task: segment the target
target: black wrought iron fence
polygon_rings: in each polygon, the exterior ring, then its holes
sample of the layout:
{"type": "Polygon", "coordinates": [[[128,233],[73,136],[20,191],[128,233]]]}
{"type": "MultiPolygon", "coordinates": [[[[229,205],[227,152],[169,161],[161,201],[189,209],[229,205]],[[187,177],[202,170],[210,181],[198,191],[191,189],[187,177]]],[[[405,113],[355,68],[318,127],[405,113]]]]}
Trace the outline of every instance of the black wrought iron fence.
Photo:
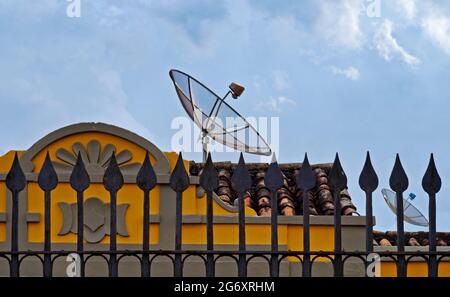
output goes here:
{"type": "MultiPolygon", "coordinates": [[[[18,226],[19,212],[18,205],[19,193],[25,189],[27,181],[16,154],[11,168],[6,177],[6,187],[11,192],[12,202],[11,227],[11,249],[7,251],[0,251],[0,258],[6,259],[10,269],[10,276],[18,278],[22,261],[28,257],[36,257],[41,261],[44,277],[51,277],[55,259],[74,253],[79,255],[80,263],[80,276],[85,276],[85,266],[89,259],[95,256],[100,256],[108,262],[109,277],[117,277],[119,261],[130,255],[140,260],[141,268],[141,276],[149,278],[152,264],[157,257],[164,256],[172,261],[174,277],[183,276],[184,263],[189,256],[197,256],[201,258],[206,268],[206,276],[213,278],[218,260],[223,257],[228,257],[234,260],[238,269],[238,276],[243,277],[247,276],[248,265],[252,259],[259,258],[266,261],[272,277],[279,277],[280,263],[290,257],[296,258],[302,264],[302,277],[310,277],[313,263],[322,258],[328,259],[333,265],[334,276],[339,277],[344,276],[344,263],[351,258],[357,258],[367,265],[369,264],[368,255],[374,251],[373,242],[373,228],[372,193],[378,188],[378,177],[372,165],[369,152],[359,179],[359,185],[366,195],[366,247],[364,251],[344,251],[342,247],[342,237],[340,192],[347,187],[347,179],[337,154],[329,174],[329,183],[332,189],[335,207],[334,216],[334,251],[311,251],[309,199],[303,199],[303,251],[280,251],[278,241],[278,216],[276,192],[283,186],[283,174],[276,161],[270,165],[265,176],[265,184],[271,193],[271,251],[258,251],[246,249],[246,229],[244,199],[245,194],[253,185],[242,154],[232,176],[232,184],[238,195],[239,244],[237,250],[229,251],[215,250],[213,234],[213,192],[218,186],[218,175],[210,155],[200,176],[200,186],[206,191],[206,250],[182,250],[182,211],[183,193],[190,185],[189,176],[185,169],[181,152],[170,178],[170,187],[176,192],[175,245],[173,250],[151,250],[149,244],[150,232],[149,223],[150,193],[157,183],[157,178],[147,153],[136,179],[136,183],[143,193],[143,223],[142,248],[138,250],[117,250],[117,223],[116,219],[117,205],[117,194],[124,184],[124,179],[113,153],[103,178],[103,185],[110,195],[110,236],[109,251],[85,251],[83,234],[84,216],[83,208],[84,192],[90,185],[90,179],[80,154],[70,176],[70,185],[77,194],[77,242],[75,251],[56,251],[51,248],[51,194],[58,184],[58,177],[48,153],[38,176],[38,184],[44,193],[44,251],[20,251],[18,226]]],[[[397,154],[394,167],[389,180],[390,186],[396,193],[397,213],[397,251],[380,251],[378,255],[390,258],[396,264],[398,277],[407,276],[407,264],[414,258],[419,257],[428,263],[428,273],[430,277],[438,276],[439,263],[445,258],[450,256],[450,251],[436,251],[436,195],[441,187],[441,181],[432,154],[427,169],[422,181],[422,186],[429,197],[429,251],[405,252],[405,241],[403,213],[403,194],[408,187],[408,179],[397,154]]],[[[297,186],[303,193],[303,197],[307,197],[317,183],[306,154],[304,160],[295,176],[297,186]]]]}

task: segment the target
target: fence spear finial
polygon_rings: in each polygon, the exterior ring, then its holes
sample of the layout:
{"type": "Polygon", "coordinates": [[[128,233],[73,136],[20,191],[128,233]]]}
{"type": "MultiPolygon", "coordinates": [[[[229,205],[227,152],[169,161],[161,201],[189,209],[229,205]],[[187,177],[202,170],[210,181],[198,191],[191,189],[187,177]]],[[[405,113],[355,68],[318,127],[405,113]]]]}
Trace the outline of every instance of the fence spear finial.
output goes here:
{"type": "Polygon", "coordinates": [[[272,161],[267,170],[264,180],[265,186],[271,190],[271,191],[275,191],[279,189],[283,186],[284,179],[283,178],[283,174],[277,162],[275,152],[272,157],[272,161]]]}
{"type": "Polygon", "coordinates": [[[307,154],[305,152],[305,155],[303,163],[296,177],[296,182],[298,187],[302,190],[307,190],[312,189],[315,185],[316,183],[316,179],[309,162],[307,154]]]}
{"type": "Polygon", "coordinates": [[[328,177],[331,187],[335,190],[341,190],[346,188],[347,186],[347,178],[341,164],[338,153],[336,153],[335,159],[331,169],[328,177]]]}
{"type": "Polygon", "coordinates": [[[403,193],[408,187],[409,183],[408,178],[401,163],[399,156],[397,153],[395,163],[389,181],[391,189],[398,193],[403,193]]]}
{"type": "Polygon", "coordinates": [[[241,152],[238,165],[233,174],[231,178],[231,180],[233,187],[237,192],[241,194],[243,193],[251,188],[252,182],[251,177],[247,168],[246,167],[242,152],[241,152]]]}
{"type": "Polygon", "coordinates": [[[422,180],[422,186],[425,191],[429,194],[435,194],[439,192],[441,188],[441,179],[437,170],[434,159],[434,156],[435,155],[431,154],[429,163],[425,174],[422,180]]]}
{"type": "Polygon", "coordinates": [[[216,170],[212,161],[211,155],[209,152],[208,155],[206,163],[200,176],[200,180],[199,183],[202,188],[206,191],[213,191],[217,188],[219,183],[217,170],[216,170]]]}
{"type": "Polygon", "coordinates": [[[377,189],[379,182],[378,178],[371,161],[370,154],[371,153],[367,152],[366,158],[363,169],[360,175],[359,180],[359,184],[361,189],[367,193],[371,193],[375,191],[377,189]]]}
{"type": "Polygon", "coordinates": [[[58,183],[58,177],[56,173],[51,160],[48,151],[47,153],[43,165],[38,176],[38,183],[41,189],[45,191],[50,191],[56,188],[56,187],[58,183]]]}
{"type": "Polygon", "coordinates": [[[86,169],[80,153],[77,154],[77,159],[71,174],[70,177],[70,182],[71,186],[74,190],[78,192],[82,192],[88,188],[90,184],[90,178],[88,173],[86,169]]]}
{"type": "Polygon", "coordinates": [[[151,164],[148,152],[147,151],[143,163],[137,175],[136,180],[138,186],[141,190],[145,191],[149,191],[155,187],[157,181],[157,177],[154,170],[152,165],[151,164]]]}
{"type": "Polygon", "coordinates": [[[17,152],[16,151],[15,155],[11,168],[7,175],[5,180],[7,188],[12,192],[16,192],[17,193],[21,191],[25,188],[26,184],[26,178],[24,174],[19,161],[17,152]]]}
{"type": "Polygon", "coordinates": [[[170,187],[176,192],[182,192],[186,190],[190,184],[189,177],[184,166],[183,157],[182,158],[182,153],[180,152],[174,169],[170,177],[170,187]]]}
{"type": "Polygon", "coordinates": [[[115,156],[115,152],[113,152],[108,166],[105,172],[103,179],[104,186],[107,190],[111,192],[115,192],[119,190],[123,185],[124,183],[124,179],[119,167],[115,156]]]}

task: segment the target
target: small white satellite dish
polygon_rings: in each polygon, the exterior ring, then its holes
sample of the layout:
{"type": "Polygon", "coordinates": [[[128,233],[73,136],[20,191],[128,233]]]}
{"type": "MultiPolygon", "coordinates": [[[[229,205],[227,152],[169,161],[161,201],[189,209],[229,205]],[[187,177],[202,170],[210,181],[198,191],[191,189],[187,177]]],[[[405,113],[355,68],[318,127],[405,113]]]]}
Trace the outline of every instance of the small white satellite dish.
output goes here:
{"type": "MultiPolygon", "coordinates": [[[[410,193],[407,199],[403,199],[403,203],[404,221],[413,225],[428,227],[429,223],[427,219],[411,202],[417,195],[410,193]]],[[[391,210],[396,214],[397,210],[396,194],[394,191],[387,189],[382,189],[381,191],[384,199],[391,210]]]]}

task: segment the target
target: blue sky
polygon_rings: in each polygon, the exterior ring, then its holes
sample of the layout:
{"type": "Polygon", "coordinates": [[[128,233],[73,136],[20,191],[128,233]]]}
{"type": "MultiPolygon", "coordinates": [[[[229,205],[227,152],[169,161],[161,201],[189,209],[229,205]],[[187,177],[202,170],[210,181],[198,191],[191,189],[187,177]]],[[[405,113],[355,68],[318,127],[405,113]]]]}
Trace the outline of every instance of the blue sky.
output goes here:
{"type": "MultiPolygon", "coordinates": [[[[447,135],[450,125],[449,77],[450,71],[450,7],[449,1],[381,0],[380,16],[373,17],[366,9],[373,1],[360,0],[312,1],[273,1],[241,0],[218,1],[148,0],[126,1],[81,0],[81,18],[69,18],[66,14],[67,0],[0,0],[0,123],[3,128],[0,154],[12,149],[26,149],[45,134],[63,126],[82,121],[102,121],[125,127],[146,137],[164,150],[170,150],[173,118],[184,115],[168,76],[169,69],[176,68],[189,72],[222,94],[230,81],[237,81],[247,87],[244,96],[231,104],[247,116],[276,116],[280,118],[280,162],[300,162],[307,151],[312,163],[331,162],[338,151],[349,179],[350,192],[360,212],[364,213],[364,195],[358,187],[358,178],[367,150],[371,152],[374,165],[380,177],[380,186],[374,197],[374,210],[378,220],[377,229],[395,229],[395,219],[382,200],[379,190],[387,186],[396,153],[400,154],[405,169],[410,178],[409,191],[417,194],[416,203],[426,214],[428,200],[420,186],[430,153],[434,152],[438,168],[443,180],[443,187],[438,197],[438,230],[450,231],[450,139],[447,135]]],[[[237,161],[237,153],[214,157],[237,161]]],[[[200,160],[200,153],[185,154],[188,158],[200,160]]],[[[408,230],[421,230],[407,224],[408,230]]]]}

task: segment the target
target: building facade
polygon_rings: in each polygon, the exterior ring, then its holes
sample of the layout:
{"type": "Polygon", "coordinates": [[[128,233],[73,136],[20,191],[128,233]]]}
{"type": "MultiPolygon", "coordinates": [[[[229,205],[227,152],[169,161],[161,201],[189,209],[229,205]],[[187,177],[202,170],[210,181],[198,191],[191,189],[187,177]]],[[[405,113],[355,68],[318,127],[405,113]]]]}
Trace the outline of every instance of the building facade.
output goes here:
{"type": "MultiPolygon", "coordinates": [[[[104,188],[103,177],[114,152],[125,183],[117,193],[117,250],[142,250],[143,218],[143,193],[135,181],[147,152],[157,177],[157,186],[150,191],[149,249],[154,250],[174,250],[176,222],[175,218],[176,194],[169,185],[171,173],[174,169],[178,156],[176,152],[163,152],[152,142],[124,129],[101,123],[82,123],[65,127],[48,134],[25,151],[11,151],[0,157],[0,251],[6,252],[11,250],[12,210],[12,195],[5,182],[16,153],[26,178],[26,188],[18,194],[18,242],[20,251],[44,251],[44,193],[38,183],[38,177],[48,153],[58,177],[58,184],[51,194],[50,208],[51,212],[50,238],[52,251],[75,251],[77,240],[77,192],[70,186],[70,175],[80,154],[90,179],[90,184],[84,193],[84,251],[107,251],[110,247],[110,193],[104,188]]],[[[193,162],[184,161],[186,171],[190,173],[189,186],[183,193],[182,216],[182,250],[201,251],[207,249],[206,242],[206,195],[199,185],[199,176],[192,170],[193,162]]],[[[221,183],[222,190],[213,193],[214,250],[237,251],[239,247],[239,231],[238,208],[231,194],[232,189],[226,189],[226,183],[221,183]]],[[[261,194],[245,207],[246,250],[268,252],[271,248],[271,217],[264,214],[261,194]]],[[[295,204],[296,194],[289,198],[288,194],[281,206],[293,208],[278,218],[278,250],[283,251],[301,251],[303,247],[303,217],[295,204]]],[[[342,248],[346,251],[364,251],[366,247],[366,217],[356,215],[348,193],[342,196],[341,204],[353,210],[342,216],[342,248]]],[[[318,208],[318,213],[310,218],[310,251],[333,251],[334,218],[318,208]]],[[[42,258],[30,254],[20,261],[20,276],[39,276],[43,274],[42,258]]],[[[103,255],[92,255],[86,262],[86,276],[108,276],[108,264],[103,255]]],[[[141,276],[141,264],[135,256],[121,257],[118,266],[120,276],[141,276]]],[[[152,260],[151,276],[172,276],[174,272],[173,261],[162,256],[152,260]]],[[[216,276],[236,276],[238,269],[236,261],[231,257],[224,256],[216,261],[216,276]]],[[[297,257],[286,257],[280,264],[280,276],[301,276],[302,264],[297,257]]],[[[191,256],[184,263],[183,276],[205,275],[205,265],[201,257],[191,256]]],[[[254,258],[248,262],[248,276],[270,276],[269,264],[264,259],[254,258]]],[[[344,262],[344,276],[365,276],[366,270],[364,263],[355,258],[344,262]]],[[[313,262],[312,276],[333,276],[333,268],[329,259],[323,257],[313,262]]],[[[427,276],[427,262],[418,258],[408,262],[408,276],[427,276]]],[[[67,254],[53,258],[53,276],[67,276],[67,254]]],[[[383,256],[380,271],[380,276],[396,276],[395,263],[383,256]]],[[[439,263],[439,276],[450,276],[450,259],[446,258],[439,263]]],[[[7,276],[10,272],[7,257],[0,257],[0,275],[7,276]]],[[[375,246],[374,251],[396,250],[395,247],[375,246]]],[[[427,248],[410,246],[406,250],[423,250],[427,248]]],[[[443,246],[437,250],[448,251],[447,247],[443,246]]],[[[315,168],[328,166],[323,164],[315,168]]]]}

